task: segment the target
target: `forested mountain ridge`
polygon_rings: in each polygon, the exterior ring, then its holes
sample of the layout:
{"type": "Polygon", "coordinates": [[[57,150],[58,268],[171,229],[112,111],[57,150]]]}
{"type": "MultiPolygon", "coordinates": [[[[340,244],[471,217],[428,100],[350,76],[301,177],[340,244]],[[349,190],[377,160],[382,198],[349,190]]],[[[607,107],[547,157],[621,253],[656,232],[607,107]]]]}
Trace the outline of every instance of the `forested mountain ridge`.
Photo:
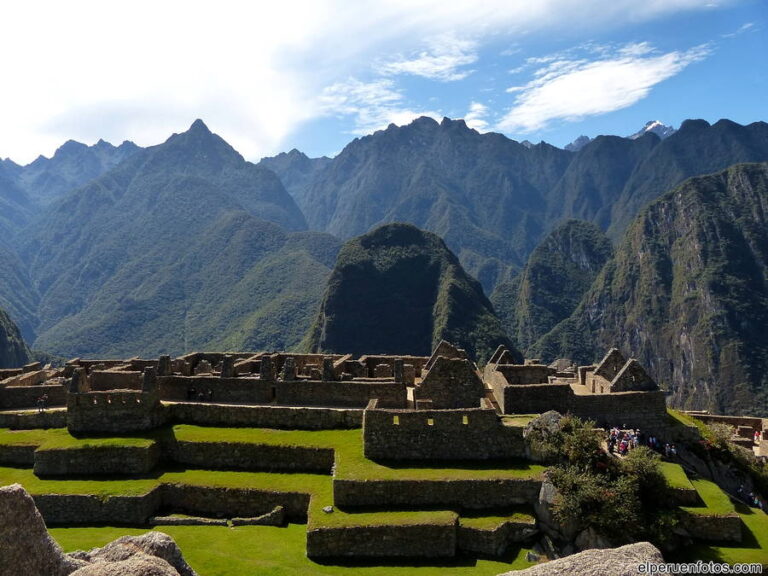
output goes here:
{"type": "Polygon", "coordinates": [[[37,338],[34,347],[65,356],[83,355],[176,353],[217,343],[239,347],[294,346],[306,331],[333,261],[339,243],[326,235],[294,235],[307,227],[302,214],[273,172],[249,163],[198,120],[186,132],[174,135],[161,145],[139,150],[107,173],[52,203],[26,232],[20,251],[28,263],[32,282],[39,293],[37,338]],[[257,322],[258,315],[284,296],[285,312],[275,317],[275,324],[257,322]],[[296,328],[284,329],[279,324],[287,313],[295,316],[296,328]],[[258,285],[258,294],[246,299],[239,292],[258,285]],[[243,308],[232,312],[235,302],[243,308]]]}
{"type": "Polygon", "coordinates": [[[633,222],[617,249],[571,316],[534,344],[533,351],[545,357],[568,356],[582,362],[592,362],[604,348],[615,345],[638,357],[660,383],[671,391],[674,405],[723,413],[764,414],[768,409],[768,283],[768,163],[737,165],[715,174],[692,178],[651,204],[633,222]]]}
{"type": "Polygon", "coordinates": [[[319,313],[305,341],[307,350],[359,354],[368,353],[429,355],[441,340],[446,340],[466,349],[471,356],[482,362],[488,359],[498,345],[503,344],[521,358],[505,333],[480,285],[463,270],[457,259],[438,236],[406,224],[388,224],[347,242],[342,248],[328,282],[319,313]]]}
{"type": "MultiPolygon", "coordinates": [[[[599,135],[574,153],[544,143],[527,146],[495,133],[480,134],[461,121],[445,119],[440,123],[424,116],[403,127],[394,126],[350,142],[334,159],[303,173],[302,187],[296,198],[312,227],[347,239],[390,221],[408,222],[440,235],[459,257],[465,269],[479,279],[487,293],[519,271],[538,242],[565,219],[575,218],[595,223],[617,242],[629,223],[644,206],[689,177],[719,171],[735,163],[768,160],[768,124],[759,122],[744,126],[724,119],[712,125],[702,120],[685,121],[678,131],[663,140],[650,131],[635,139],[599,135]]],[[[295,179],[295,169],[275,166],[279,175],[283,169],[295,179]]]]}

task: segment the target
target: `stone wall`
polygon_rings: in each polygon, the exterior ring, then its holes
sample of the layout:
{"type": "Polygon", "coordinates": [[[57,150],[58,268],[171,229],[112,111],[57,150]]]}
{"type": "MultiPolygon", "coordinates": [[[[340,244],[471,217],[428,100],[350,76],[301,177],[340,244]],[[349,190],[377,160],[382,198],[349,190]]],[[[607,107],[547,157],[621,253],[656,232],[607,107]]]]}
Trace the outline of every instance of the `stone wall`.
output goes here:
{"type": "Polygon", "coordinates": [[[504,414],[535,414],[553,410],[563,413],[568,412],[569,399],[573,394],[569,384],[549,384],[507,385],[496,377],[492,382],[494,394],[504,414]]]}
{"type": "Polygon", "coordinates": [[[157,510],[165,510],[177,513],[188,513],[214,517],[226,517],[259,516],[269,513],[279,506],[284,507],[286,519],[293,522],[303,522],[307,520],[308,494],[191,485],[163,484],[143,495],[133,496],[113,496],[105,497],[87,494],[52,494],[32,495],[35,503],[48,525],[145,525],[151,517],[157,515],[157,510]]]}
{"type": "Polygon", "coordinates": [[[223,378],[216,376],[194,376],[188,377],[169,376],[158,378],[160,396],[161,400],[176,401],[186,401],[191,388],[195,388],[195,393],[211,391],[214,402],[228,403],[265,404],[272,402],[275,398],[276,392],[276,383],[261,380],[255,377],[223,378]]]}
{"type": "Polygon", "coordinates": [[[479,460],[525,457],[525,447],[521,428],[508,427],[503,425],[493,408],[472,408],[449,410],[410,410],[378,409],[374,399],[365,412],[363,421],[364,453],[367,458],[386,460],[479,460]]]}
{"type": "Polygon", "coordinates": [[[0,428],[18,429],[38,429],[61,428],[66,427],[67,414],[66,409],[60,408],[56,408],[51,410],[46,410],[40,414],[36,409],[31,409],[21,412],[4,412],[0,413],[0,428]]]}
{"type": "Polygon", "coordinates": [[[491,529],[482,529],[467,525],[460,520],[457,533],[457,546],[460,551],[475,555],[496,556],[502,556],[511,543],[523,542],[532,538],[538,532],[535,521],[532,516],[529,521],[517,520],[509,520],[500,522],[497,526],[491,529]]]}
{"type": "Polygon", "coordinates": [[[142,373],[137,371],[98,370],[93,370],[88,377],[89,386],[92,391],[123,390],[140,390],[142,383],[142,373]]]}
{"type": "Polygon", "coordinates": [[[603,427],[618,426],[634,428],[640,428],[645,431],[664,435],[669,425],[664,391],[651,391],[643,392],[637,391],[606,394],[586,395],[571,395],[568,411],[581,418],[595,420],[597,425],[603,427]]]}
{"type": "Polygon", "coordinates": [[[453,522],[431,524],[327,527],[309,529],[307,533],[307,556],[311,558],[331,558],[335,557],[376,558],[384,557],[415,558],[431,558],[452,557],[456,554],[457,535],[455,518],[453,522]]]}
{"type": "Polygon", "coordinates": [[[278,506],[283,506],[287,520],[294,522],[306,522],[310,496],[304,493],[271,491],[174,484],[165,484],[162,489],[162,505],[164,509],[200,515],[224,517],[254,517],[268,513],[278,506]]]}
{"type": "Polygon", "coordinates": [[[330,474],[334,464],[334,450],[329,448],[317,448],[298,446],[287,446],[241,443],[201,442],[192,442],[176,441],[170,450],[170,458],[176,462],[198,468],[209,469],[260,470],[268,471],[309,472],[330,474]]]}
{"type": "Polygon", "coordinates": [[[106,498],[95,495],[71,495],[53,494],[33,495],[34,500],[47,525],[70,525],[74,524],[91,525],[144,525],[161,505],[161,488],[156,488],[144,495],[136,496],[111,496],[106,498]]]}
{"type": "Polygon", "coordinates": [[[253,404],[268,404],[272,403],[294,406],[331,406],[364,408],[371,398],[379,398],[383,405],[395,407],[405,407],[407,391],[404,384],[383,380],[365,380],[329,381],[298,379],[285,381],[279,380],[264,380],[255,377],[221,378],[214,376],[199,376],[189,377],[171,376],[158,378],[161,400],[174,401],[184,401],[188,399],[188,392],[192,386],[198,392],[212,390],[214,402],[253,404]]]}
{"type": "Polygon", "coordinates": [[[47,406],[62,406],[66,404],[66,387],[62,384],[42,384],[31,386],[14,386],[0,387],[0,410],[4,410],[24,408],[32,408],[36,407],[38,398],[46,394],[48,395],[47,406]]]}
{"type": "Polygon", "coordinates": [[[509,385],[543,384],[548,382],[548,377],[555,374],[556,370],[545,365],[529,364],[531,365],[502,365],[495,366],[495,369],[503,375],[509,385]]]}
{"type": "Polygon", "coordinates": [[[245,406],[192,403],[173,403],[164,406],[168,420],[173,423],[182,423],[206,426],[246,427],[311,430],[332,429],[348,429],[362,427],[363,409],[351,409],[308,407],[289,407],[272,405],[264,406],[245,406]]]}
{"type": "Polygon", "coordinates": [[[66,448],[38,449],[34,454],[34,473],[39,476],[61,476],[72,475],[77,476],[146,474],[155,468],[159,461],[160,455],[160,448],[155,442],[146,447],[130,446],[102,446],[82,448],[66,448]]]}
{"type": "MultiPolygon", "coordinates": [[[[421,383],[417,384],[414,390],[414,397],[415,401],[424,400],[429,400],[433,408],[438,409],[467,408],[475,408],[479,406],[480,401],[485,395],[485,386],[476,371],[476,367],[467,358],[446,358],[442,356],[438,356],[424,377],[421,383]]],[[[380,402],[380,406],[384,407],[386,405],[380,402]]]]}
{"type": "Polygon", "coordinates": [[[519,504],[530,504],[537,500],[541,485],[541,479],[478,479],[456,480],[351,480],[335,478],[334,483],[334,501],[337,506],[364,507],[376,506],[407,507],[446,507],[454,509],[478,509],[507,508],[519,504]]]}
{"type": "Polygon", "coordinates": [[[70,393],[67,398],[67,426],[71,432],[103,432],[118,433],[148,430],[156,428],[164,423],[164,414],[156,393],[149,393],[133,391],[108,392],[70,393]]]}
{"type": "Polygon", "coordinates": [[[276,399],[278,404],[298,406],[336,406],[364,408],[372,398],[378,398],[381,406],[398,408],[407,406],[407,391],[404,384],[385,380],[351,381],[334,381],[296,380],[277,382],[276,399]]]}
{"type": "Polygon", "coordinates": [[[37,446],[33,445],[0,445],[0,465],[5,466],[21,466],[28,467],[34,465],[34,457],[37,446]]]}
{"type": "Polygon", "coordinates": [[[683,528],[694,538],[701,540],[717,542],[741,542],[742,538],[742,521],[739,515],[735,512],[727,515],[710,515],[687,512],[683,512],[680,517],[680,521],[683,528]]]}

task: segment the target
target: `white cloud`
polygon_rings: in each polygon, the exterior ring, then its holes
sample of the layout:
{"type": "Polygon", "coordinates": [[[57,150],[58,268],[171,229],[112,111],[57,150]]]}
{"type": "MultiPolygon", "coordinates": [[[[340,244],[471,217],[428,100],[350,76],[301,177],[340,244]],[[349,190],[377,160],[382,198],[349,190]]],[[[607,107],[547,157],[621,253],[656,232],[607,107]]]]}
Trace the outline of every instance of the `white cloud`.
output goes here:
{"type": "MultiPolygon", "coordinates": [[[[353,3],[342,0],[286,0],[271,3],[223,0],[213,3],[202,0],[135,0],[129,4],[92,0],[39,0],[4,3],[0,37],[4,81],[0,96],[0,155],[25,163],[41,153],[50,155],[67,137],[90,143],[102,137],[115,143],[129,138],[142,145],[154,144],[185,128],[198,116],[251,160],[280,150],[301,125],[329,112],[322,88],[371,72],[371,63],[388,63],[392,73],[418,74],[444,81],[465,75],[486,42],[549,35],[561,30],[585,34],[661,18],[677,13],[704,9],[700,0],[488,0],[481,3],[434,0],[362,0],[353,3]],[[391,59],[386,54],[406,55],[391,59]]],[[[378,108],[367,120],[361,111],[359,126],[379,124],[371,118],[401,118],[420,111],[403,101],[378,108]]]]}
{"type": "Polygon", "coordinates": [[[581,59],[573,60],[555,59],[534,72],[534,79],[521,89],[512,107],[499,122],[498,128],[507,132],[518,133],[528,133],[543,129],[556,120],[575,121],[589,116],[602,114],[630,106],[648,95],[653,86],[677,74],[689,65],[706,57],[709,53],[708,46],[699,46],[686,51],[675,51],[663,54],[656,54],[647,43],[628,45],[618,50],[614,56],[596,60],[581,59]]]}
{"type": "Polygon", "coordinates": [[[489,108],[482,103],[474,101],[470,103],[469,111],[465,114],[464,119],[467,125],[472,128],[482,132],[487,130],[489,126],[489,122],[487,120],[489,113],[489,108]]]}
{"type": "Polygon", "coordinates": [[[370,82],[362,82],[354,77],[324,88],[319,98],[319,112],[324,115],[353,116],[355,127],[352,133],[361,135],[385,128],[392,123],[399,125],[406,124],[421,116],[429,116],[437,119],[442,116],[437,112],[428,110],[415,110],[407,106],[402,92],[396,89],[393,79],[381,79],[370,82]]]}
{"type": "Polygon", "coordinates": [[[733,38],[739,36],[747,31],[754,30],[755,24],[754,22],[747,22],[741,26],[735,31],[730,33],[722,34],[721,37],[724,38],[733,38]]]}
{"type": "Polygon", "coordinates": [[[445,82],[465,79],[472,71],[465,68],[478,60],[476,42],[464,39],[459,39],[452,35],[445,35],[430,40],[428,49],[406,57],[400,55],[395,59],[380,64],[377,68],[378,73],[386,76],[391,75],[408,74],[445,82]]]}

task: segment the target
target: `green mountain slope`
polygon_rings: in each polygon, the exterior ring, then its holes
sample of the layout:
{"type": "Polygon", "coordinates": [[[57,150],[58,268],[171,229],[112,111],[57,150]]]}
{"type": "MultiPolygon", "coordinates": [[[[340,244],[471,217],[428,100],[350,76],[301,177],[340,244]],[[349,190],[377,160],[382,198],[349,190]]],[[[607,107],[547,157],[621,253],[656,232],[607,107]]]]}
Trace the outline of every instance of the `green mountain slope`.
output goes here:
{"type": "Polygon", "coordinates": [[[658,381],[670,390],[674,405],[729,413],[766,414],[768,407],[768,275],[768,164],[737,165],[719,173],[690,179],[649,206],[630,226],[613,259],[606,265],[573,314],[546,335],[533,348],[545,358],[569,356],[582,362],[593,362],[606,347],[617,346],[640,359],[658,381]]]}
{"type": "Polygon", "coordinates": [[[13,368],[22,366],[30,362],[31,354],[24,341],[18,328],[4,311],[0,309],[0,368],[13,368]]]}
{"type": "Polygon", "coordinates": [[[405,224],[389,224],[347,242],[342,248],[326,289],[320,312],[305,342],[309,350],[345,353],[381,353],[427,355],[443,339],[461,346],[480,361],[486,360],[500,343],[514,349],[479,284],[465,273],[457,259],[438,236],[405,224]]]}
{"type": "Polygon", "coordinates": [[[612,253],[611,243],[596,225],[578,220],[570,220],[553,230],[532,253],[523,271],[512,283],[503,283],[498,286],[491,299],[508,333],[515,338],[521,349],[526,350],[535,342],[559,323],[569,317],[612,253]]]}
{"type": "Polygon", "coordinates": [[[301,282],[322,286],[333,262],[326,254],[338,248],[338,243],[324,235],[318,242],[326,251],[306,247],[290,233],[306,228],[303,216],[274,173],[244,161],[242,157],[198,120],[187,132],[170,137],[166,143],[138,151],[112,170],[52,204],[31,229],[22,253],[29,259],[32,279],[40,294],[38,337],[34,347],[65,356],[82,355],[171,353],[226,342],[225,334],[241,334],[228,340],[232,346],[293,346],[306,331],[320,296],[309,290],[297,300],[310,307],[305,320],[296,315],[296,338],[275,336],[280,319],[269,315],[264,322],[244,322],[283,294],[290,295],[301,282]],[[263,298],[249,298],[239,293],[250,274],[262,279],[250,281],[264,292],[263,298]],[[234,298],[244,305],[236,317],[219,313],[234,298]],[[278,259],[273,269],[266,266],[269,257],[278,259]],[[263,278],[253,270],[265,266],[263,278]]]}

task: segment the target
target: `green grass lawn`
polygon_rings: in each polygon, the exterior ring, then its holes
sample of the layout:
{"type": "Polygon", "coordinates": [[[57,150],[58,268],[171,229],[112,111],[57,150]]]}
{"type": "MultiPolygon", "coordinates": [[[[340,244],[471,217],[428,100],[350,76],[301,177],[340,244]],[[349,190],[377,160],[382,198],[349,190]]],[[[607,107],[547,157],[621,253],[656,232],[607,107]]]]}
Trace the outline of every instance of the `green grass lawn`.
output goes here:
{"type": "Polygon", "coordinates": [[[502,524],[510,521],[514,522],[534,525],[536,520],[530,508],[522,508],[512,511],[506,514],[498,515],[490,515],[482,516],[481,513],[474,514],[466,513],[462,513],[460,520],[460,525],[464,527],[473,528],[481,530],[493,530],[502,524]]]}
{"type": "Polygon", "coordinates": [[[667,485],[671,488],[693,489],[694,488],[691,482],[680,465],[675,463],[661,461],[660,464],[662,473],[666,479],[667,485]]]}
{"type": "MultiPolygon", "coordinates": [[[[158,529],[172,536],[179,545],[187,561],[202,576],[250,576],[254,575],[285,576],[385,576],[400,575],[429,576],[493,576],[506,571],[525,568],[530,565],[525,559],[526,549],[515,548],[503,561],[478,560],[469,558],[413,564],[403,561],[389,562],[382,560],[367,563],[357,562],[340,565],[315,563],[305,556],[306,539],[304,525],[290,525],[285,528],[250,526],[233,528],[213,526],[163,526],[158,529]]],[[[49,531],[66,552],[101,546],[123,535],[137,535],[145,533],[147,529],[127,529],[122,527],[53,528],[49,531]]]]}
{"type": "Polygon", "coordinates": [[[43,429],[21,430],[0,429],[0,446],[35,446],[42,450],[55,449],[84,449],[102,447],[148,447],[156,442],[152,438],[130,437],[108,437],[104,436],[82,437],[72,436],[66,428],[59,429],[43,429]]]}
{"type": "Polygon", "coordinates": [[[736,511],[743,521],[742,535],[744,540],[739,544],[716,545],[697,543],[682,550],[675,556],[674,561],[683,560],[687,561],[700,560],[732,563],[758,563],[768,566],[768,515],[761,511],[742,504],[733,504],[728,497],[717,485],[710,481],[701,479],[691,481],[705,504],[705,507],[694,508],[690,507],[683,508],[686,512],[706,514],[726,514],[736,511]]]}
{"type": "Polygon", "coordinates": [[[704,504],[704,507],[682,507],[682,509],[688,512],[697,514],[718,515],[725,515],[734,512],[735,508],[729,497],[714,483],[708,480],[702,478],[690,481],[697,491],[704,504]]]}

